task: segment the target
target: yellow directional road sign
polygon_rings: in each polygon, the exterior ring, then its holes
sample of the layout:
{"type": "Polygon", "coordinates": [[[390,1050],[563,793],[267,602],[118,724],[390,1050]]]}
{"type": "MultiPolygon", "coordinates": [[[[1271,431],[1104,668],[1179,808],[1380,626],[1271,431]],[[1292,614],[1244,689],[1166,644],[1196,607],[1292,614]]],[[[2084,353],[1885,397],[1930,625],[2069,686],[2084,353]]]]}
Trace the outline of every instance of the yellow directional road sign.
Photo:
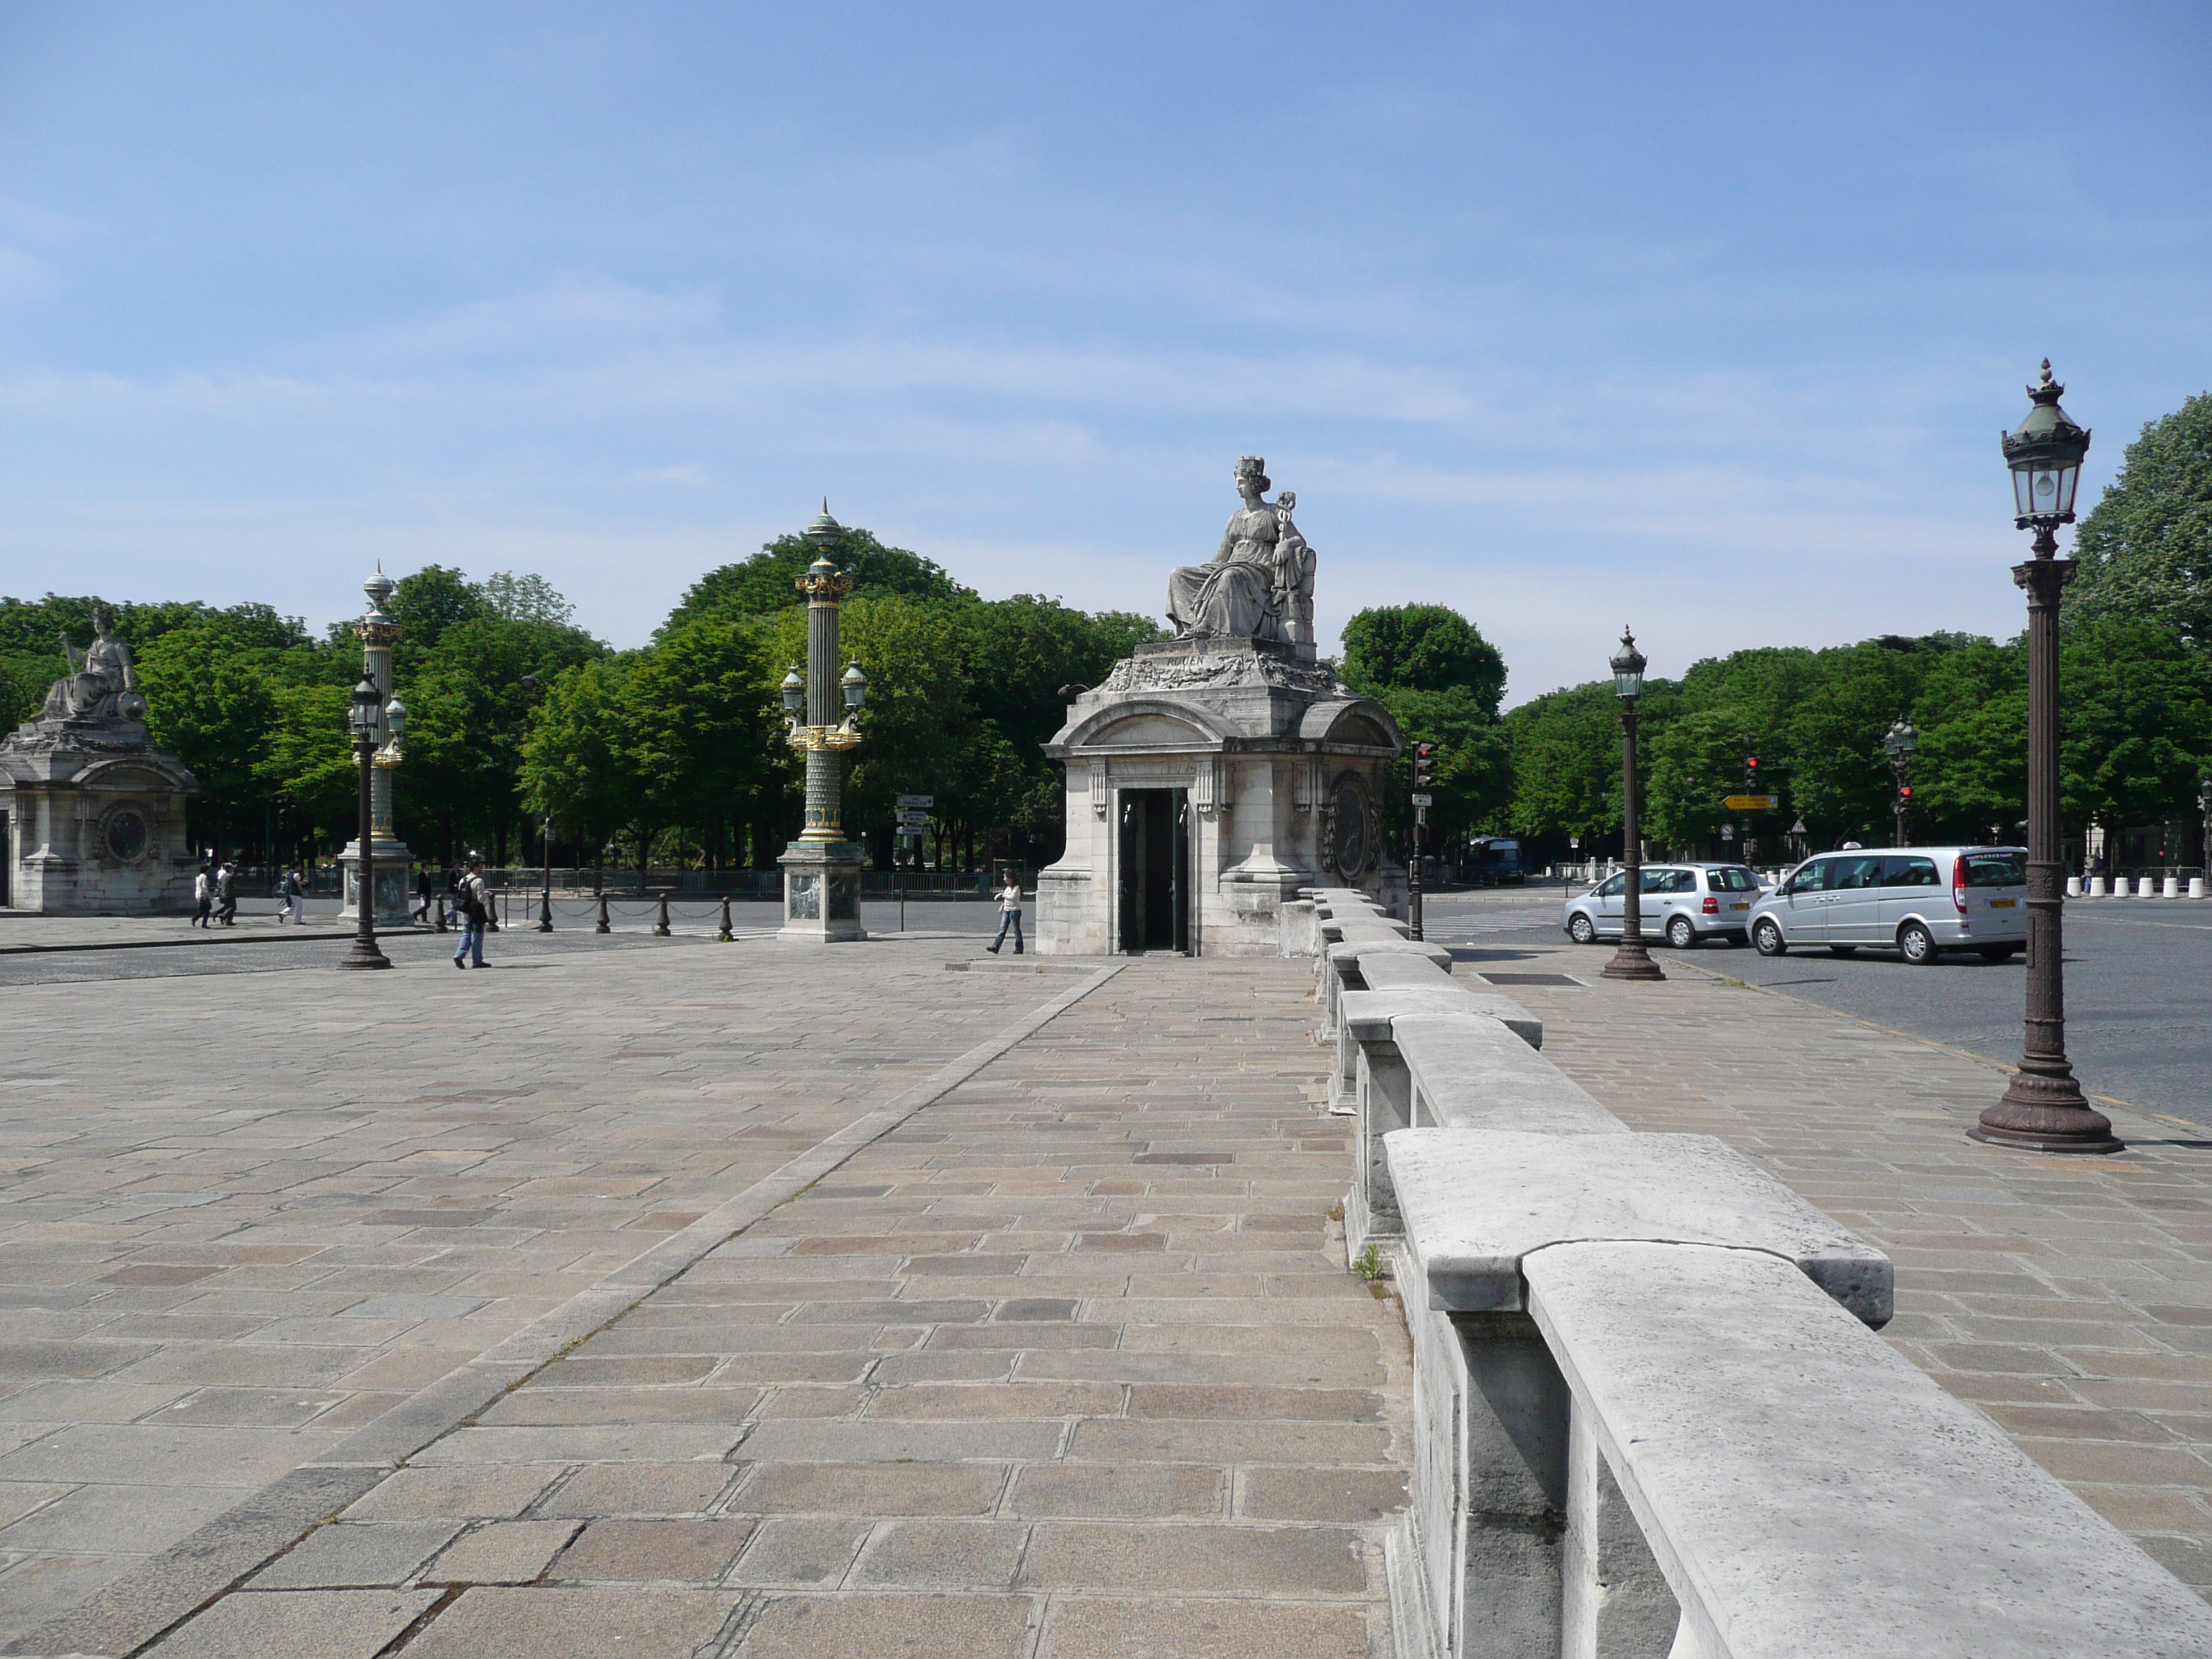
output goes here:
{"type": "Polygon", "coordinates": [[[1779,806],[1778,797],[1771,795],[1736,795],[1726,798],[1724,803],[1727,809],[1734,811],[1751,811],[1774,810],[1779,806]]]}

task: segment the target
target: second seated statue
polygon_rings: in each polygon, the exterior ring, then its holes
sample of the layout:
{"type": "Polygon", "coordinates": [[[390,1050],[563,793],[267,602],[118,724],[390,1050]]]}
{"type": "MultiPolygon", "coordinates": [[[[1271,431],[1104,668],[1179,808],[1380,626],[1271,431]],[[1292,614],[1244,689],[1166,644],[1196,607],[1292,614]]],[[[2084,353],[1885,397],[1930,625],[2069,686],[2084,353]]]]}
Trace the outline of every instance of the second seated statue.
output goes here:
{"type": "Polygon", "coordinates": [[[1178,568],[1170,575],[1167,613],[1178,637],[1257,638],[1296,644],[1311,643],[1312,551],[1289,518],[1296,497],[1288,491],[1273,506],[1262,498],[1271,485],[1261,458],[1246,456],[1237,463],[1234,483],[1244,505],[1230,518],[1218,553],[1208,564],[1178,568]]]}

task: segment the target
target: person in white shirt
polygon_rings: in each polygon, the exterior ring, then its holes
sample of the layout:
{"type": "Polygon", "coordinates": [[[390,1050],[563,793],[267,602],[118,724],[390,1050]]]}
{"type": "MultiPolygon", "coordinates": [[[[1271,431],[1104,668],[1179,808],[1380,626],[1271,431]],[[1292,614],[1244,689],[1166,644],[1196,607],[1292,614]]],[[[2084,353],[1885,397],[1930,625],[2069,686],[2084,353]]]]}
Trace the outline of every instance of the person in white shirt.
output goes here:
{"type": "Polygon", "coordinates": [[[1021,909],[1023,893],[1018,879],[1011,872],[997,895],[1001,919],[999,933],[989,950],[991,953],[998,954],[1010,928],[1013,935],[1013,954],[1024,954],[1021,909]]]}
{"type": "Polygon", "coordinates": [[[194,896],[196,911],[190,926],[204,927],[210,923],[214,892],[213,882],[209,869],[204,866],[196,872],[194,882],[194,896]]]}

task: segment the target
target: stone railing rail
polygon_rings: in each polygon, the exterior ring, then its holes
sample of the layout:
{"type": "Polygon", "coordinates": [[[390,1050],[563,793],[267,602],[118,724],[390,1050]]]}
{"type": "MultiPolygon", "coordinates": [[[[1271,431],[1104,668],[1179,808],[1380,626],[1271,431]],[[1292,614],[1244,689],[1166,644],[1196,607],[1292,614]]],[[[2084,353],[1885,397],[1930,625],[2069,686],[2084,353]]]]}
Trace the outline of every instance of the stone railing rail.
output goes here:
{"type": "MultiPolygon", "coordinates": [[[[1414,1349],[1411,1500],[1386,1544],[1397,1653],[1413,1659],[2039,1659],[2212,1654],[2212,1608],[2020,1451],[1977,1410],[1953,1398],[1874,1334],[1892,1312],[1889,1260],[1720,1141],[1703,1135],[1633,1134],[1493,1013],[1419,956],[1402,982],[1338,988],[1340,1041],[1352,1047],[1358,1152],[1346,1205],[1347,1247],[1383,1246],[1401,1291],[1414,1349]]],[[[1316,913],[1358,938],[1381,917],[1352,915],[1358,896],[1316,893],[1316,913]]],[[[1324,997],[1336,969],[1325,951],[1316,966],[1324,997]]]]}

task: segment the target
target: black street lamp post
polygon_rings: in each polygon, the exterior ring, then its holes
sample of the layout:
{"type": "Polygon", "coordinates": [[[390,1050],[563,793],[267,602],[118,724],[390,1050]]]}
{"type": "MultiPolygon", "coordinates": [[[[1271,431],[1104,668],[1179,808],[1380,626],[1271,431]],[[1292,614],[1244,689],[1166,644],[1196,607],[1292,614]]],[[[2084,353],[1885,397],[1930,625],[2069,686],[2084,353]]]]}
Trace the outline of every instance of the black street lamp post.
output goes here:
{"type": "Polygon", "coordinates": [[[1917,732],[1910,720],[1901,716],[1893,723],[1884,741],[1895,780],[1893,846],[1901,848],[1910,844],[1911,788],[1908,774],[1911,759],[1917,746],[1917,732]]]}
{"type": "Polygon", "coordinates": [[[358,775],[358,844],[363,852],[357,866],[356,930],[350,949],[339,965],[347,969],[382,969],[393,965],[377,945],[374,927],[374,887],[373,773],[382,697],[375,679],[366,672],[352,693],[348,722],[353,734],[358,775]]]}
{"type": "Polygon", "coordinates": [[[544,933],[555,932],[550,907],[550,863],[554,823],[550,815],[543,817],[541,827],[541,853],[544,862],[544,882],[541,896],[541,908],[537,931],[544,933]]]}
{"type": "Polygon", "coordinates": [[[2201,811],[2202,828],[2200,853],[2200,863],[2203,867],[2208,889],[2212,889],[2212,775],[2200,781],[2198,794],[2201,811]]]}
{"type": "Polygon", "coordinates": [[[2088,1105],[2065,1054],[2063,963],[2063,845],[2060,818],[2060,701],[2057,626],[2061,593],[2077,569],[2075,560],[2057,557],[2055,531],[2075,520],[2074,501],[2081,465],[2092,434],[2072,422],[2058,404],[2065,388],[2055,382],[2046,358],[2039,384],[2027,389],[2033,408],[2018,428],[2002,436],[2002,447],[2016,493],[2016,527],[2034,531],[2031,559],[2014,568],[2014,580],[2028,595],[2029,706],[2027,896],[2028,937],[2024,1051],[2010,1086],[1967,1134],[1979,1141],[2050,1152],[2106,1153],[2123,1150],[2108,1120],[2088,1105]]]}
{"type": "Polygon", "coordinates": [[[1619,651],[1609,660],[1620,702],[1620,720],[1623,740],[1625,886],[1623,890],[1622,938],[1615,956],[1601,971],[1603,978],[1636,981],[1663,981],[1666,976],[1649,954],[1640,930],[1641,853],[1638,805],[1637,706],[1648,660],[1637,650],[1632,632],[1625,627],[1619,651]]]}

